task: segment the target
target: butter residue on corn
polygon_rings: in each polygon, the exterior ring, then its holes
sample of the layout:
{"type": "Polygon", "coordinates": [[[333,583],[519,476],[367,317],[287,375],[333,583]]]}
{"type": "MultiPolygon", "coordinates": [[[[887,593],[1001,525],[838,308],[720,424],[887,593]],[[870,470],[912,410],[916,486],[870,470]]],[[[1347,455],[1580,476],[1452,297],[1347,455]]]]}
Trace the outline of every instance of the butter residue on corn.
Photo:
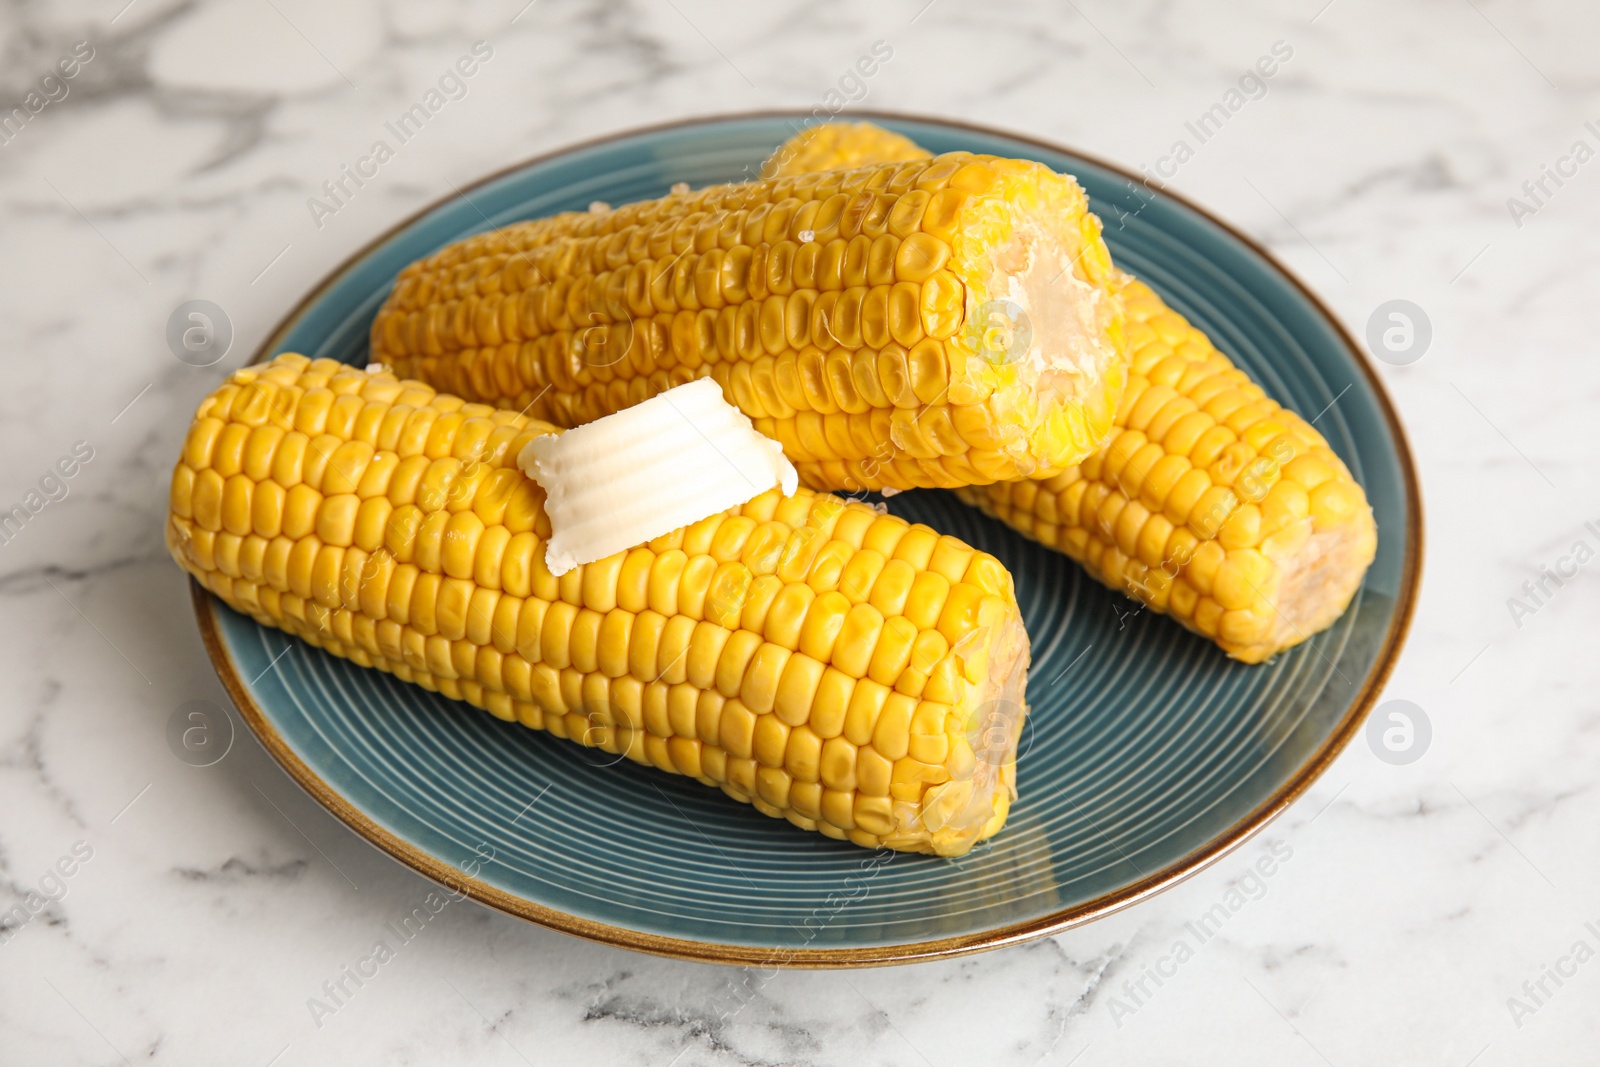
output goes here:
{"type": "Polygon", "coordinates": [[[554,576],[623,551],[742,504],[776,486],[788,497],[798,489],[798,475],[777,442],[758,433],[748,417],[727,402],[714,380],[700,379],[664,392],[633,407],[557,435],[538,436],[526,444],[517,457],[517,465],[546,490],[545,509],[554,530],[546,549],[546,565],[554,576]]]}

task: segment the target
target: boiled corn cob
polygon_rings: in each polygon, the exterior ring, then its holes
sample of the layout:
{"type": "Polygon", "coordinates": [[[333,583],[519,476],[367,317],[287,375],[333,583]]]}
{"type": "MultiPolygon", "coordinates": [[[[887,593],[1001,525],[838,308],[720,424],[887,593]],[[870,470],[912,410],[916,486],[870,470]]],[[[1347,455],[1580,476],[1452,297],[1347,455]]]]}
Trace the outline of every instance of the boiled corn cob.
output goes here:
{"type": "Polygon", "coordinates": [[[874,164],[930,159],[932,155],[909,138],[871,123],[829,122],[807,128],[788,140],[762,167],[761,178],[771,179],[874,164]]]}
{"type": "Polygon", "coordinates": [[[513,456],[550,426],[513,412],[465,402],[415,382],[286,353],[266,365],[241,369],[200,405],[173,475],[165,539],[177,562],[228,605],[334,653],[532,727],[703,782],[803,828],[866,846],[956,855],[1001,828],[1011,801],[1028,647],[1008,573],[994,557],[866,506],[803,490],[786,499],[775,490],[649,543],[553,577],[543,561],[550,531],[541,488],[515,467],[513,456]]]}
{"type": "Polygon", "coordinates": [[[764,434],[781,442],[808,486],[848,490],[970,485],[1058,470],[1082,459],[1106,434],[1125,380],[1120,309],[1105,285],[1110,259],[1079,185],[1034,163],[957,153],[942,158],[700,189],[638,204],[527,222],[469,238],[404,269],[370,330],[372,359],[435,387],[570,427],[587,422],[698,377],[711,376],[764,434]],[[1008,328],[1019,309],[1030,317],[1031,338],[1008,328]]]}
{"type": "Polygon", "coordinates": [[[1144,284],[1128,277],[1124,291],[1132,347],[1130,383],[1110,443],[1083,464],[1046,480],[1014,482],[960,491],[961,496],[1020,531],[1082,562],[1093,576],[1218,643],[1233,659],[1258,663],[1328,627],[1346,610],[1376,552],[1376,526],[1361,486],[1319,433],[1295,413],[1277,404],[1144,284]]]}
{"type": "MultiPolygon", "coordinates": [[[[1237,660],[1258,663],[1326,628],[1346,610],[1376,552],[1376,526],[1363,490],[1322,436],[1299,416],[1278,404],[1147,286],[1114,269],[1111,283],[1122,295],[1128,323],[1130,377],[1107,444],[1082,464],[1042,481],[1017,481],[959,491],[961,496],[1025,534],[1082,562],[1095,578],[1211,639],[1237,660]]],[[[817,135],[774,156],[786,174],[800,161],[821,168],[870,162],[878,151],[898,160],[906,152],[898,134],[865,123],[841,128],[827,143],[835,154],[819,152],[817,135]]]]}

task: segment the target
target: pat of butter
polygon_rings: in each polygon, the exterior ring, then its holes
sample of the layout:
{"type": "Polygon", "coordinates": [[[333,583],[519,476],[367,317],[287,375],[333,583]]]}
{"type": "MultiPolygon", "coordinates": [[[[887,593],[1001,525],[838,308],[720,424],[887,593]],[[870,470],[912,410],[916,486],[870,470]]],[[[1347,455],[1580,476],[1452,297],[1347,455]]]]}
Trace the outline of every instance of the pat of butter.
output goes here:
{"type": "Polygon", "coordinates": [[[546,490],[545,510],[553,532],[546,549],[546,565],[554,576],[629,549],[743,503],[777,486],[788,496],[798,489],[798,474],[778,443],[757,432],[749,418],[726,401],[715,380],[704,378],[668,390],[637,405],[557,435],[545,435],[529,442],[517,457],[517,465],[546,490]]]}

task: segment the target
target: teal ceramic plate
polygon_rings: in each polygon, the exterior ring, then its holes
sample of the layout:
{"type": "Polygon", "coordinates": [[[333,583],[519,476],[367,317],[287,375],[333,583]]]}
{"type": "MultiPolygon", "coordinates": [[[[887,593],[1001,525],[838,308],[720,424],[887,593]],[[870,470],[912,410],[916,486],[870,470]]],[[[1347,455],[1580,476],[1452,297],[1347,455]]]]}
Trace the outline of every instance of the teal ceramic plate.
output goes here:
{"type": "MultiPolygon", "coordinates": [[[[1325,634],[1261,667],[1235,665],[1211,645],[1088,580],[1074,565],[941,492],[912,492],[890,500],[889,509],[993,552],[1012,569],[1034,650],[1029,717],[1019,764],[1020,797],[1002,834],[961,860],[870,853],[768,818],[694,782],[590,752],[299,645],[197,593],[197,614],[218,670],[252,729],[298,782],[358,832],[410,866],[505,911],[565,931],[649,952],[724,962],[819,965],[883,963],[965,953],[1037,937],[1092,919],[1176,883],[1244,842],[1310,784],[1352,736],[1390,669],[1408,623],[1418,576],[1421,526],[1415,474],[1398,422],[1373,372],[1328,312],[1259,247],[1191,205],[1148,190],[1120,170],[1061,149],[988,130],[892,116],[872,116],[936,152],[959,149],[1036,159],[1080,178],[1104,220],[1115,260],[1148,282],[1279,399],[1312,418],[1368,491],[1381,533],[1377,558],[1350,611],[1325,634]]],[[[257,355],[289,350],[366,364],[368,327],[397,270],[463,235],[554,212],[665,195],[672,184],[743,179],[805,119],[799,114],[703,120],[609,138],[528,163],[483,181],[407,222],[353,258],[306,299],[257,355]]]]}

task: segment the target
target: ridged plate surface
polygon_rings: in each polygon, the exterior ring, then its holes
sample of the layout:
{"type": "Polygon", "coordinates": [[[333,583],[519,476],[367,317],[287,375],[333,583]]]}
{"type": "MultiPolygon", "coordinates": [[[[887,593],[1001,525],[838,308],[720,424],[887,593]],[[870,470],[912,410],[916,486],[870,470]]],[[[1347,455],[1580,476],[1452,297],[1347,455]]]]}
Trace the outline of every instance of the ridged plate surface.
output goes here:
{"type": "MultiPolygon", "coordinates": [[[[650,951],[724,961],[836,965],[927,958],[1009,943],[1085,921],[1171,884],[1242,842],[1307,786],[1357,728],[1391,663],[1408,621],[1419,561],[1420,520],[1409,452],[1374,376],[1323,308],[1256,247],[1195,209],[1083,157],[998,133],[929,121],[880,118],[927,147],[1033,158],[1077,176],[1088,189],[1117,262],[1148,282],[1277,397],[1316,423],[1366,488],[1380,527],[1378,556],[1352,609],[1324,635],[1262,667],[1235,665],[1209,644],[1094,583],[1072,564],[939,491],[904,493],[889,508],[998,555],[1014,573],[1034,653],[1016,806],[1003,833],[962,860],[879,855],[794,829],[688,780],[610,759],[299,645],[199,594],[196,607],[217,667],[250,725],[299,783],[367,838],[428,875],[452,878],[482,901],[560,929],[650,951]]],[[[800,115],[706,120],[633,134],[562,152],[487,180],[397,228],[329,278],[266,344],[261,357],[289,350],[366,364],[368,327],[396,272],[408,262],[466,234],[553,212],[664,195],[671,184],[741,179],[797,127],[800,115]]]]}

